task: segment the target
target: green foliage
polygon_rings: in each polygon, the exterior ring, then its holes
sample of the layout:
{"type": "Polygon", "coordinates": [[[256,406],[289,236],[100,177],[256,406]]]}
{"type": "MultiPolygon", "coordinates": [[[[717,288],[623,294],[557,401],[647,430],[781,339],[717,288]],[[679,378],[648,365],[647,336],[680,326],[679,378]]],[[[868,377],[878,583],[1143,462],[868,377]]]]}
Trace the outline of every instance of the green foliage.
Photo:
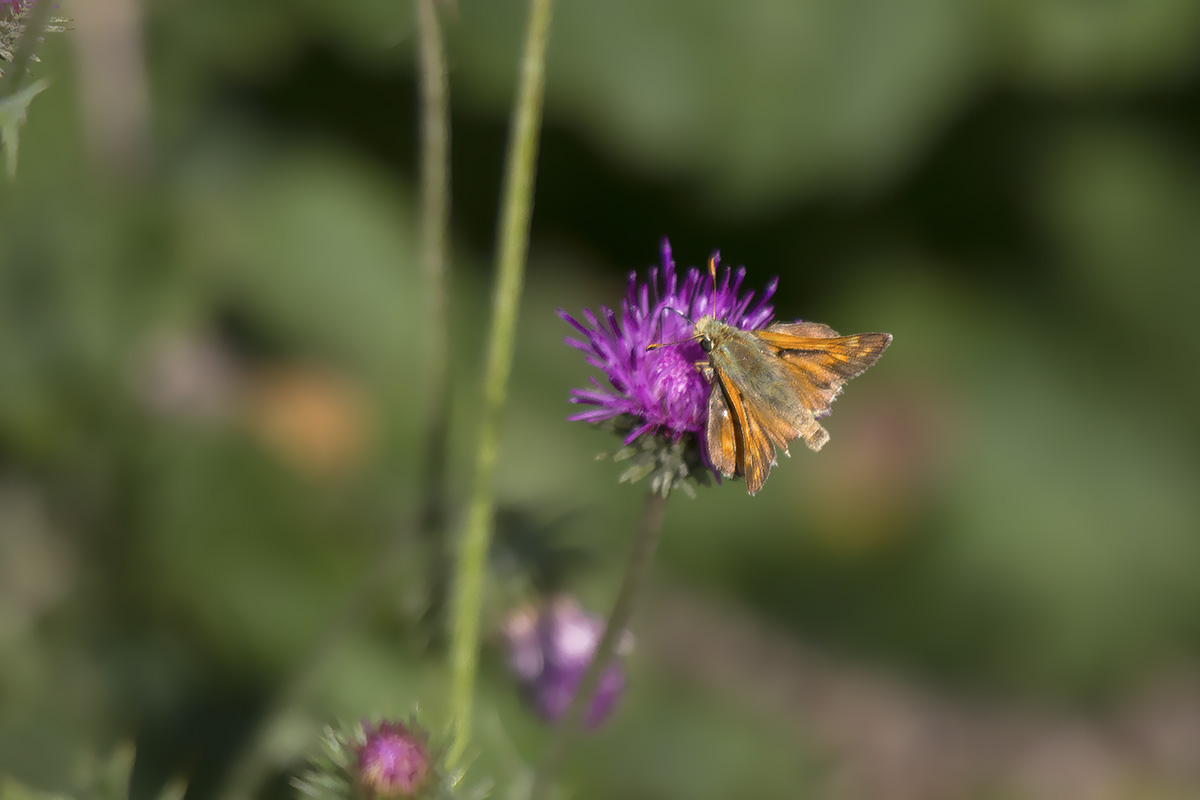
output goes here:
{"type": "MultiPolygon", "coordinates": [[[[509,402],[504,413],[496,499],[545,519],[567,511],[564,536],[598,554],[569,584],[597,608],[607,604],[643,491],[617,481],[626,466],[594,461],[613,435],[565,420],[567,391],[589,375],[552,311],[619,303],[623,273],[654,262],[659,235],[670,234],[681,264],[698,263],[715,246],[761,281],[779,273],[778,315],[896,335],[887,356],[836,404],[822,453],[793,452],[754,499],[737,484],[699,488],[696,501],[673,498],[654,583],[677,587],[701,609],[730,606],[754,620],[762,649],[726,672],[705,667],[747,643],[713,633],[699,653],[640,640],[624,708],[580,750],[564,781],[577,797],[818,797],[837,777],[823,763],[873,764],[818,712],[875,719],[854,690],[805,700],[810,671],[777,688],[796,702],[746,702],[787,648],[804,646],[935,694],[941,708],[984,694],[1039,719],[1048,707],[1085,708],[1103,723],[1161,676],[1200,657],[1197,379],[1200,181],[1196,0],[1093,3],[1062,0],[790,0],[559,3],[551,36],[545,145],[509,402]]],[[[443,661],[417,626],[429,581],[426,548],[410,538],[427,396],[418,382],[426,317],[414,243],[413,52],[407,6],[388,2],[159,2],[144,4],[156,152],[148,175],[112,175],[92,161],[69,50],[80,30],[48,39],[37,73],[55,84],[27,109],[16,181],[0,189],[0,770],[4,797],[85,796],[114,752],[147,798],[184,780],[197,800],[219,796],[225,769],[321,643],[385,542],[400,540],[399,572],[342,633],[342,644],[308,680],[268,768],[281,782],[299,768],[308,733],[332,718],[361,718],[420,701],[437,730],[445,722],[443,661]]],[[[466,0],[446,12],[455,124],[452,489],[460,499],[478,391],[499,163],[525,9],[522,3],[466,0]]],[[[484,642],[474,769],[518,788],[549,735],[522,706],[493,647],[484,642]]],[[[1134,763],[1123,797],[1174,785],[1176,775],[1154,759],[1134,763]]],[[[1042,796],[998,778],[954,797],[1042,796]]],[[[490,585],[484,625],[501,617],[512,587],[490,585]]],[[[634,625],[672,633],[652,601],[634,625]]]]}

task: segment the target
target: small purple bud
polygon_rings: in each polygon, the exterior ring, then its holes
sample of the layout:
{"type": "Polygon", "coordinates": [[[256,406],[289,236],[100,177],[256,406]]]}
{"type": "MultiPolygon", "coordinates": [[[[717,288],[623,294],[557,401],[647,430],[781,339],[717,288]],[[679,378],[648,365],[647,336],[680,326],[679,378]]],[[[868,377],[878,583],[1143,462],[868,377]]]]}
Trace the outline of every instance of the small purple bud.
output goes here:
{"type": "Polygon", "coordinates": [[[375,726],[364,725],[365,741],[357,750],[359,784],[367,795],[372,798],[415,797],[424,788],[430,767],[430,756],[426,740],[401,723],[383,722],[375,726]]]}
{"type": "MultiPolygon", "coordinates": [[[[556,721],[562,717],[579,687],[604,632],[604,622],[599,616],[588,613],[571,597],[559,597],[549,601],[540,608],[526,607],[518,610],[509,617],[504,631],[509,650],[509,665],[540,715],[547,721],[556,721]]],[[[615,708],[624,687],[624,672],[620,663],[615,661],[606,668],[586,717],[587,726],[595,727],[605,720],[615,708]]],[[[630,638],[627,633],[618,643],[618,651],[627,650],[630,638]]]]}

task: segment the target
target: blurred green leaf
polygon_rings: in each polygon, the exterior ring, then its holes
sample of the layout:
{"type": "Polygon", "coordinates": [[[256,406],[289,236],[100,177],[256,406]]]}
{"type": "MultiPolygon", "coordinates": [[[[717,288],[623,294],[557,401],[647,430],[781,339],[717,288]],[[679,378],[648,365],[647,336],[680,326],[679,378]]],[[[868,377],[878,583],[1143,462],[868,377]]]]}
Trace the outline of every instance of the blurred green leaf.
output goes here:
{"type": "Polygon", "coordinates": [[[191,222],[183,248],[191,265],[227,302],[246,310],[278,335],[365,370],[375,378],[406,384],[406,371],[420,363],[419,330],[424,321],[415,260],[411,207],[402,195],[370,175],[365,165],[342,162],[315,151],[280,153],[258,163],[239,163],[240,157],[217,149],[192,164],[182,193],[191,222]]]}
{"type": "Polygon", "coordinates": [[[1195,38],[1200,34],[1200,4],[1194,0],[1150,0],[1099,2],[1084,0],[995,0],[989,3],[1003,64],[1020,82],[1049,91],[1104,90],[1130,91],[1155,82],[1171,82],[1196,64],[1195,38]]]}
{"type": "Polygon", "coordinates": [[[18,157],[20,129],[26,121],[29,105],[36,96],[49,87],[50,82],[43,78],[21,89],[9,96],[0,98],[0,142],[5,152],[7,177],[11,180],[16,176],[18,157]]]}
{"type": "MultiPolygon", "coordinates": [[[[812,192],[877,190],[906,170],[932,132],[952,113],[979,75],[979,59],[970,39],[975,7],[955,0],[920,0],[900,5],[880,0],[845,2],[762,0],[736,4],[709,1],[651,5],[634,2],[566,4],[557,11],[550,55],[547,113],[651,173],[695,183],[707,204],[744,211],[812,192]]],[[[463,2],[464,23],[451,29],[457,86],[464,95],[492,110],[509,101],[515,69],[517,5],[463,2]]]]}

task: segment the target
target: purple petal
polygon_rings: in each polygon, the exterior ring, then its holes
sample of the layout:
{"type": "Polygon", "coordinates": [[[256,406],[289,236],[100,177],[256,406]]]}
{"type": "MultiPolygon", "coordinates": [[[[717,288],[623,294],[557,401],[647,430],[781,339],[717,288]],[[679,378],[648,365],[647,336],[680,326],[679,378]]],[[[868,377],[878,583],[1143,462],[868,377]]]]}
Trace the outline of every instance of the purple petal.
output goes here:
{"type": "Polygon", "coordinates": [[[706,273],[694,267],[677,273],[669,242],[664,238],[660,248],[660,265],[648,268],[645,281],[639,281],[636,273],[631,273],[625,294],[615,307],[602,306],[597,314],[588,309],[576,318],[559,310],[560,317],[584,336],[566,338],[566,344],[582,352],[585,359],[610,385],[602,387],[593,375],[590,389],[571,392],[571,402],[594,406],[571,418],[595,421],[627,413],[636,418],[627,440],[651,433],[675,439],[703,430],[709,387],[696,373],[692,363],[704,357],[697,344],[676,344],[668,356],[667,349],[646,353],[647,344],[684,340],[692,331],[683,315],[694,320],[709,314],[742,328],[757,328],[770,321],[772,310],[769,301],[777,284],[773,279],[762,292],[742,291],[746,270],[726,268],[713,284],[706,273]]]}

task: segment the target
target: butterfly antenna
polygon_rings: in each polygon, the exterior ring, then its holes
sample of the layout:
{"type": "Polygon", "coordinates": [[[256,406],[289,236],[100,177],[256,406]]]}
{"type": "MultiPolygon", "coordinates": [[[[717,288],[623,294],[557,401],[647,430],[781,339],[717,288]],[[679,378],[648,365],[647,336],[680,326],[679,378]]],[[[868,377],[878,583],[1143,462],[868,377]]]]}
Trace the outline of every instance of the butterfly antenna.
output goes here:
{"type": "Polygon", "coordinates": [[[720,256],[720,251],[714,251],[708,262],[709,271],[712,281],[712,308],[710,312],[713,317],[716,318],[716,310],[718,293],[717,288],[717,280],[716,271],[720,256]]]}
{"type": "Polygon", "coordinates": [[[692,319],[682,312],[672,307],[664,307],[661,311],[668,311],[676,314],[685,320],[694,327],[695,323],[692,319]]]}
{"type": "MultiPolygon", "coordinates": [[[[692,319],[682,312],[677,309],[668,306],[661,309],[659,317],[656,324],[661,332],[661,320],[662,312],[670,311],[681,317],[694,327],[695,323],[692,319]]],[[[678,344],[692,340],[699,337],[692,336],[686,339],[665,343],[656,343],[648,346],[647,350],[655,349],[666,346],[678,344]]]]}
{"type": "Polygon", "coordinates": [[[698,340],[698,339],[702,338],[698,335],[683,339],[670,342],[660,343],[653,343],[647,346],[646,350],[648,351],[658,349],[664,347],[672,346],[698,340]]]}

